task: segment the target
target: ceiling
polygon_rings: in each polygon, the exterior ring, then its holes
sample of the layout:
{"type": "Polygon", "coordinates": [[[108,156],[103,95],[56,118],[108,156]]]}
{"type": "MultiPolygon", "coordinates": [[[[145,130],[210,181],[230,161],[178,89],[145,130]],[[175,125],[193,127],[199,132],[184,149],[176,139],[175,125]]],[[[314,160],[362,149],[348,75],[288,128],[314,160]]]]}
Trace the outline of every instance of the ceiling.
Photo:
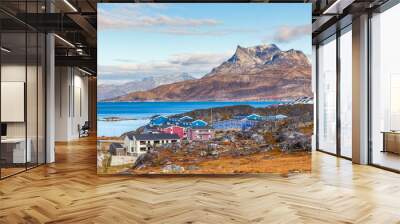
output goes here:
{"type": "MultiPolygon", "coordinates": [[[[97,3],[132,2],[217,2],[214,0],[194,0],[190,1],[174,0],[165,1],[160,0],[68,0],[1,0],[0,5],[0,15],[1,27],[3,32],[17,33],[26,29],[42,32],[53,32],[57,34],[56,41],[56,65],[61,65],[78,66],[95,74],[97,65],[97,45],[96,41],[97,37],[97,3]]],[[[361,12],[379,6],[388,0],[271,0],[267,1],[259,0],[248,1],[242,0],[237,1],[233,0],[229,1],[217,0],[219,2],[258,2],[281,3],[312,3],[313,17],[313,25],[312,30],[314,43],[325,35],[329,35],[329,28],[333,27],[339,21],[346,17],[354,16],[361,12]]]]}

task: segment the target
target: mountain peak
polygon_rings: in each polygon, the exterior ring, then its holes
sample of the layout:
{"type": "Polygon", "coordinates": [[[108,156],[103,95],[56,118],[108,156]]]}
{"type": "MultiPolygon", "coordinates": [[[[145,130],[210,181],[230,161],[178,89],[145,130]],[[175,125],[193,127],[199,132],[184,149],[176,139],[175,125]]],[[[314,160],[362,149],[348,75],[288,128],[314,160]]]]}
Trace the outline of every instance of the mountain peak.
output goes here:
{"type": "Polygon", "coordinates": [[[280,51],[280,49],[274,44],[261,44],[263,45],[259,45],[251,47],[243,47],[239,45],[238,44],[235,53],[227,62],[231,64],[244,65],[246,66],[258,64],[262,64],[271,59],[274,54],[280,51]]]}
{"type": "Polygon", "coordinates": [[[283,51],[279,52],[273,56],[271,60],[266,62],[266,64],[286,65],[299,65],[306,66],[310,65],[309,59],[307,57],[303,52],[298,50],[291,49],[287,51],[283,51]]]}
{"type": "Polygon", "coordinates": [[[220,73],[242,73],[251,71],[255,69],[260,69],[264,67],[269,67],[274,65],[281,66],[309,66],[310,62],[303,52],[297,50],[291,49],[287,51],[282,51],[277,45],[270,43],[272,44],[263,44],[250,47],[244,47],[238,44],[235,52],[231,58],[224,62],[220,65],[212,69],[212,71],[203,77],[208,77],[213,76],[220,73]]]}
{"type": "Polygon", "coordinates": [[[246,48],[239,45],[238,45],[234,54],[227,62],[231,64],[242,65],[253,65],[260,62],[255,56],[251,49],[252,48],[246,48]]]}

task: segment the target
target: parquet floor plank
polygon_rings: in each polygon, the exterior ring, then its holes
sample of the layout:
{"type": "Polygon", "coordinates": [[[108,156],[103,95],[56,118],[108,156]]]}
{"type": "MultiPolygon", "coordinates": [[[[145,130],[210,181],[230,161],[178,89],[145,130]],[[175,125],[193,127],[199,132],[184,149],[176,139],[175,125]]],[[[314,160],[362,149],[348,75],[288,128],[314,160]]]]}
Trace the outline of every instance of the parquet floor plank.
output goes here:
{"type": "Polygon", "coordinates": [[[372,167],[355,165],[348,161],[318,152],[313,153],[313,173],[291,175],[287,177],[274,174],[242,175],[212,177],[208,176],[168,177],[97,176],[96,171],[96,149],[95,138],[90,137],[78,141],[57,144],[56,163],[39,167],[13,177],[0,181],[0,223],[115,223],[119,224],[130,223],[253,223],[394,223],[400,223],[400,175],[372,167]]]}

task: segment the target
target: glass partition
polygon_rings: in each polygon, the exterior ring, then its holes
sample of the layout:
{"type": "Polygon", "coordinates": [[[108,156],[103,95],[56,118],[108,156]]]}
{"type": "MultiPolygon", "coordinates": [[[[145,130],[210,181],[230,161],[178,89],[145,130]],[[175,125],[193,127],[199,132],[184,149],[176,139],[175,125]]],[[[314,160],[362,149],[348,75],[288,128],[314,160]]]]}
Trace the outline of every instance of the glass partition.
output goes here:
{"type": "Polygon", "coordinates": [[[318,118],[318,149],[327,152],[336,154],[336,84],[336,40],[334,36],[320,45],[318,49],[318,118]]]}
{"type": "Polygon", "coordinates": [[[38,147],[37,135],[38,129],[38,104],[37,100],[38,96],[38,87],[37,89],[38,81],[38,54],[37,56],[38,50],[37,46],[38,44],[38,36],[36,32],[27,32],[27,69],[26,96],[26,100],[27,108],[26,106],[27,116],[27,151],[30,151],[29,156],[31,157],[27,164],[27,168],[33,167],[37,165],[38,153],[37,151],[38,147]]]}
{"type": "Polygon", "coordinates": [[[348,158],[352,158],[352,38],[351,25],[342,32],[340,39],[340,94],[340,147],[340,151],[341,155],[348,158]]]}
{"type": "MultiPolygon", "coordinates": [[[[7,14],[0,12],[0,45],[1,49],[0,66],[0,88],[1,92],[0,103],[1,138],[0,151],[0,178],[4,178],[37,166],[37,165],[45,163],[45,60],[46,56],[45,47],[46,42],[45,35],[37,30],[7,14]]],[[[21,1],[5,2],[1,1],[0,7],[20,13],[39,13],[43,11],[43,1],[21,1]]]]}
{"type": "Polygon", "coordinates": [[[397,5],[382,13],[374,15],[371,20],[372,58],[371,88],[370,109],[371,107],[370,116],[371,123],[370,135],[372,143],[370,158],[372,163],[376,165],[396,170],[400,170],[400,101],[398,96],[400,96],[400,64],[398,58],[398,52],[400,52],[400,46],[399,44],[400,34],[396,28],[400,19],[400,5],[397,5]]]}
{"type": "Polygon", "coordinates": [[[1,115],[2,137],[1,138],[1,154],[2,166],[1,174],[3,178],[25,170],[26,168],[26,162],[30,162],[31,152],[26,150],[26,133],[27,133],[25,104],[27,67],[26,66],[27,51],[26,44],[26,32],[3,33],[1,35],[1,44],[2,48],[1,65],[1,115]]]}

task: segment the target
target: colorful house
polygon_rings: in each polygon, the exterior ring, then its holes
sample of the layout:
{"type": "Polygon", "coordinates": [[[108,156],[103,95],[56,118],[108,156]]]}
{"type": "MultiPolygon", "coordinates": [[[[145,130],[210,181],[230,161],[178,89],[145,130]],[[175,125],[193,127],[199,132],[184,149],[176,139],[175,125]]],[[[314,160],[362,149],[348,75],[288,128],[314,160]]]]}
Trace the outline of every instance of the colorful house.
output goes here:
{"type": "Polygon", "coordinates": [[[286,115],[279,114],[277,115],[266,116],[265,119],[265,120],[270,121],[274,121],[286,119],[287,117],[286,115]]]}
{"type": "Polygon", "coordinates": [[[242,120],[236,119],[231,119],[227,120],[217,121],[213,123],[213,128],[219,130],[245,130],[253,127],[260,121],[255,120],[241,119],[242,120]]]}
{"type": "Polygon", "coordinates": [[[174,134],[178,135],[180,139],[186,137],[186,133],[185,128],[175,125],[169,125],[164,126],[161,126],[159,129],[159,131],[163,133],[174,134]]]}
{"type": "Polygon", "coordinates": [[[144,126],[143,131],[144,135],[145,134],[154,133],[152,134],[160,133],[159,126],[155,126],[148,125],[144,126]]]}
{"type": "Polygon", "coordinates": [[[179,118],[179,121],[182,122],[192,122],[194,119],[192,117],[188,116],[186,116],[179,118]]]}
{"type": "Polygon", "coordinates": [[[207,126],[202,126],[204,127],[193,127],[188,129],[187,138],[191,141],[206,141],[210,140],[214,138],[214,131],[211,127],[207,126]]]}
{"type": "Polygon", "coordinates": [[[213,122],[213,127],[214,129],[225,130],[231,129],[234,130],[240,130],[242,126],[242,120],[234,119],[228,119],[230,120],[225,120],[213,122]]]}
{"type": "Polygon", "coordinates": [[[245,118],[248,120],[259,121],[263,120],[263,117],[257,114],[253,114],[249,115],[245,118]]]}
{"type": "Polygon", "coordinates": [[[110,144],[109,149],[109,153],[112,155],[123,155],[125,154],[125,150],[122,144],[114,142],[110,144]]]}
{"type": "Polygon", "coordinates": [[[161,126],[167,123],[169,119],[166,117],[161,115],[153,118],[152,118],[149,124],[151,125],[149,126],[161,126]]]}
{"type": "Polygon", "coordinates": [[[191,121],[191,126],[194,127],[205,127],[209,124],[208,123],[202,120],[196,120],[192,122],[191,121]]]}
{"type": "Polygon", "coordinates": [[[155,146],[159,146],[165,144],[177,143],[180,142],[180,137],[176,134],[160,133],[158,134],[127,134],[124,140],[124,144],[127,149],[127,152],[133,154],[141,154],[145,153],[153,147],[155,146]]]}
{"type": "Polygon", "coordinates": [[[188,128],[192,126],[192,122],[182,122],[180,121],[176,123],[176,125],[184,128],[188,128]]]}

